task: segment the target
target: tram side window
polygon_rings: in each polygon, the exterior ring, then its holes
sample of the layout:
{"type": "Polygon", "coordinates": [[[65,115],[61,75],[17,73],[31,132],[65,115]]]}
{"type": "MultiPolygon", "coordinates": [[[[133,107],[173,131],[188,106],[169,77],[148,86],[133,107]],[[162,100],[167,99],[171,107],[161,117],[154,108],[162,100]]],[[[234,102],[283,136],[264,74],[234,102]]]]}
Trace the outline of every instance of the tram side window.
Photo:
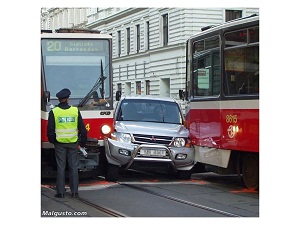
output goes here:
{"type": "Polygon", "coordinates": [[[219,36],[215,36],[199,41],[195,42],[193,46],[193,85],[193,96],[218,96],[220,93],[220,53],[219,36]]]}
{"type": "Polygon", "coordinates": [[[224,89],[226,95],[240,95],[259,94],[259,61],[258,28],[253,28],[240,31],[232,32],[225,36],[226,46],[224,53],[225,79],[225,91],[224,89]]]}

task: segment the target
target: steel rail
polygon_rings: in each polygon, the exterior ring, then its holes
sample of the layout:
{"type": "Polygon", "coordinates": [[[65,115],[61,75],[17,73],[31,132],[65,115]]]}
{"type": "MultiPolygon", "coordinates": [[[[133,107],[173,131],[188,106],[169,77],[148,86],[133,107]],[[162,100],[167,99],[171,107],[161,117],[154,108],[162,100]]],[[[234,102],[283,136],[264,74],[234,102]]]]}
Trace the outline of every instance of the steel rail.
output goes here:
{"type": "MultiPolygon", "coordinates": [[[[68,197],[73,199],[74,200],[82,203],[98,210],[101,212],[103,212],[113,217],[128,217],[128,216],[119,212],[113,210],[109,208],[95,204],[91,202],[79,197],[75,198],[74,199],[70,193],[68,193],[64,196],[68,196],[68,197]]],[[[55,188],[49,187],[47,188],[54,190],[55,190],[55,188]]]]}
{"type": "MultiPolygon", "coordinates": [[[[79,197],[80,198],[72,198],[75,200],[90,206],[100,211],[112,216],[113,217],[128,217],[128,216],[121,213],[113,210],[109,208],[98,205],[84,199],[79,197]]],[[[68,195],[71,197],[71,196],[69,193],[68,195]]]]}
{"type": "Polygon", "coordinates": [[[152,191],[145,188],[136,186],[131,184],[121,183],[118,184],[134,189],[150,194],[157,196],[174,201],[180,203],[191,206],[209,211],[220,214],[225,216],[232,217],[242,217],[242,216],[227,212],[213,208],[206,206],[198,204],[184,200],[180,199],[170,196],[158,193],[159,192],[152,191]]]}

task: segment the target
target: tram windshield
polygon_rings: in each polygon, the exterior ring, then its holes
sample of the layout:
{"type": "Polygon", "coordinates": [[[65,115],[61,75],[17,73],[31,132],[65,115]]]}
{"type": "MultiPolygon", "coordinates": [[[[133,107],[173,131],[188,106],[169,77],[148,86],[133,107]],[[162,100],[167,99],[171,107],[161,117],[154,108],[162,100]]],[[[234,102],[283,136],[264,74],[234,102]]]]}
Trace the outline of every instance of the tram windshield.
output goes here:
{"type": "Polygon", "coordinates": [[[56,99],[55,94],[63,88],[69,88],[72,94],[71,98],[85,99],[93,97],[89,93],[93,92],[94,96],[97,91],[98,98],[106,98],[110,97],[110,72],[109,41],[107,40],[75,39],[42,39],[42,68],[44,71],[46,88],[51,94],[50,99],[56,99]]]}

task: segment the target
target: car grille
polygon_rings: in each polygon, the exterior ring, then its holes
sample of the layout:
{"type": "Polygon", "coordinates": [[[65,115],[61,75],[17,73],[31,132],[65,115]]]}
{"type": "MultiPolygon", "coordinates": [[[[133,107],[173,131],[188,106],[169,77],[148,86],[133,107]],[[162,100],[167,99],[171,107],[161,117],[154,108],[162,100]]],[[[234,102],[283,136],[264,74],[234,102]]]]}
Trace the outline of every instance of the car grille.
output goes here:
{"type": "Polygon", "coordinates": [[[150,144],[148,143],[155,144],[170,145],[173,139],[173,137],[166,136],[148,135],[133,134],[134,139],[134,143],[137,144],[150,144]]]}

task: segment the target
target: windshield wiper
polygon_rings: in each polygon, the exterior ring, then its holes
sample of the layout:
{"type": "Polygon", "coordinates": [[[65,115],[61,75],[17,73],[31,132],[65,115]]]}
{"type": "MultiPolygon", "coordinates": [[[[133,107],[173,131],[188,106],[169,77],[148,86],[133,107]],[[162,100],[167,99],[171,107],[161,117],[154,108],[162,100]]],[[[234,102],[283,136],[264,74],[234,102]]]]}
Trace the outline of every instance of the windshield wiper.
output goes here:
{"type": "Polygon", "coordinates": [[[86,104],[90,97],[100,86],[101,85],[102,85],[101,92],[102,98],[104,98],[104,81],[106,78],[103,73],[103,68],[102,61],[101,59],[100,66],[101,72],[99,77],[96,81],[93,87],[92,88],[83,99],[79,102],[78,107],[82,107],[86,104]]]}

